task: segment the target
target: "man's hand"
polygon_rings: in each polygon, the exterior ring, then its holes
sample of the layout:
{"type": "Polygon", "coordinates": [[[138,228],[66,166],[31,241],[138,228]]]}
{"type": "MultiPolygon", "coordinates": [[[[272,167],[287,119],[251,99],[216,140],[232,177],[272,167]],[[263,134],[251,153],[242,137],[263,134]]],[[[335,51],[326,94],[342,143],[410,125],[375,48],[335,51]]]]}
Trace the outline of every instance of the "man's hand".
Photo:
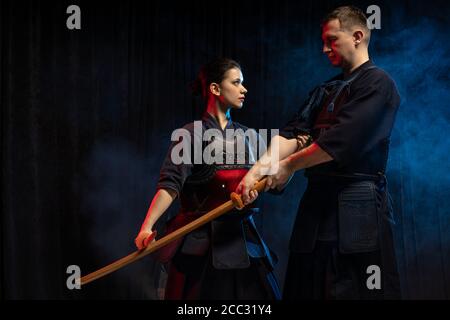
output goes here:
{"type": "Polygon", "coordinates": [[[299,135],[296,137],[297,145],[297,150],[295,151],[298,151],[308,146],[312,143],[312,138],[310,135],[306,134],[301,134],[303,135],[299,135]]]}
{"type": "Polygon", "coordinates": [[[287,183],[290,179],[295,171],[292,167],[287,160],[281,160],[278,165],[278,169],[276,173],[267,177],[267,180],[265,190],[266,191],[277,188],[279,190],[283,188],[287,183]]]}

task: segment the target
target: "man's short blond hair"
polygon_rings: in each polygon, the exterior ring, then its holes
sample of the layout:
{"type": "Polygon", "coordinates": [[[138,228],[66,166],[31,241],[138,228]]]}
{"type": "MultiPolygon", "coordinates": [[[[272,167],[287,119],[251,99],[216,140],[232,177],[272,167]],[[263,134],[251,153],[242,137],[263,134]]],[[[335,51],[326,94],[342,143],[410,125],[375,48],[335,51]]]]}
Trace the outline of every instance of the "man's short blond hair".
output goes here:
{"type": "Polygon", "coordinates": [[[354,6],[342,6],[335,9],[326,15],[322,20],[321,25],[322,27],[327,23],[332,20],[338,19],[342,28],[347,31],[351,31],[355,27],[359,27],[363,29],[365,34],[365,40],[368,46],[370,39],[371,32],[367,24],[367,18],[362,10],[354,6]]]}

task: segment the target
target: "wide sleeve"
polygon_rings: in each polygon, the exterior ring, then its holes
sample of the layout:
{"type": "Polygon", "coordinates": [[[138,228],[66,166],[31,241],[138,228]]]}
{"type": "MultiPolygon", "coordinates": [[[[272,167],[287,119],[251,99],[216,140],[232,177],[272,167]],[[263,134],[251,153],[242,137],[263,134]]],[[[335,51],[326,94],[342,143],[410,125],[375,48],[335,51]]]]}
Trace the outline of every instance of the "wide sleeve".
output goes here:
{"type": "Polygon", "coordinates": [[[287,139],[294,139],[299,135],[306,134],[310,134],[311,128],[311,116],[306,118],[304,111],[311,106],[310,103],[313,98],[314,93],[319,89],[316,88],[310,92],[308,99],[305,100],[299,109],[290,119],[279,131],[279,135],[287,139]]]}
{"type": "Polygon", "coordinates": [[[361,85],[352,89],[346,103],[340,109],[337,114],[336,124],[322,134],[315,142],[335,160],[340,165],[346,165],[359,158],[378,144],[384,140],[389,138],[391,133],[397,109],[400,103],[400,99],[394,81],[386,75],[383,76],[377,76],[367,80],[361,85]]]}
{"type": "Polygon", "coordinates": [[[193,153],[194,149],[193,146],[194,142],[193,137],[193,130],[191,125],[187,125],[181,129],[183,134],[178,137],[176,141],[172,141],[166,156],[161,166],[159,178],[156,189],[170,189],[176,192],[179,197],[185,181],[191,175],[193,166],[193,153]]]}

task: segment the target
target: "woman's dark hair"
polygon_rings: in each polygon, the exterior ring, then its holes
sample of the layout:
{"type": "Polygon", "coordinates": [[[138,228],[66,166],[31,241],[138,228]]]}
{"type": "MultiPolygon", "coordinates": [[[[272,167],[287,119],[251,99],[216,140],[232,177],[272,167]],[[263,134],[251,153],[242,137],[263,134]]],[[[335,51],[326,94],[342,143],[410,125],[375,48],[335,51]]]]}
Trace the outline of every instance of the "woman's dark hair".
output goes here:
{"type": "Polygon", "coordinates": [[[220,83],[224,78],[227,71],[233,68],[237,68],[241,70],[241,67],[238,62],[228,58],[217,58],[208,62],[202,66],[196,79],[191,85],[191,88],[194,95],[201,95],[204,100],[206,100],[208,96],[209,86],[212,83],[220,83]]]}

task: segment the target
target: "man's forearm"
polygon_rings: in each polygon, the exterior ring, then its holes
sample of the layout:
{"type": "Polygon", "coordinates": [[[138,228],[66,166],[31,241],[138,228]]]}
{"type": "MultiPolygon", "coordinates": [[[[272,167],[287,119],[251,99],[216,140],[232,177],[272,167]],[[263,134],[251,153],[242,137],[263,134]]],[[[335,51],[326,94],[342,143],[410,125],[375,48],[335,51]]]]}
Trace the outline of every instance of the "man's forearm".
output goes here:
{"type": "Polygon", "coordinates": [[[326,162],[332,161],[334,159],[318,145],[314,143],[309,146],[287,157],[285,160],[293,171],[297,171],[306,168],[310,167],[326,162]]]}

